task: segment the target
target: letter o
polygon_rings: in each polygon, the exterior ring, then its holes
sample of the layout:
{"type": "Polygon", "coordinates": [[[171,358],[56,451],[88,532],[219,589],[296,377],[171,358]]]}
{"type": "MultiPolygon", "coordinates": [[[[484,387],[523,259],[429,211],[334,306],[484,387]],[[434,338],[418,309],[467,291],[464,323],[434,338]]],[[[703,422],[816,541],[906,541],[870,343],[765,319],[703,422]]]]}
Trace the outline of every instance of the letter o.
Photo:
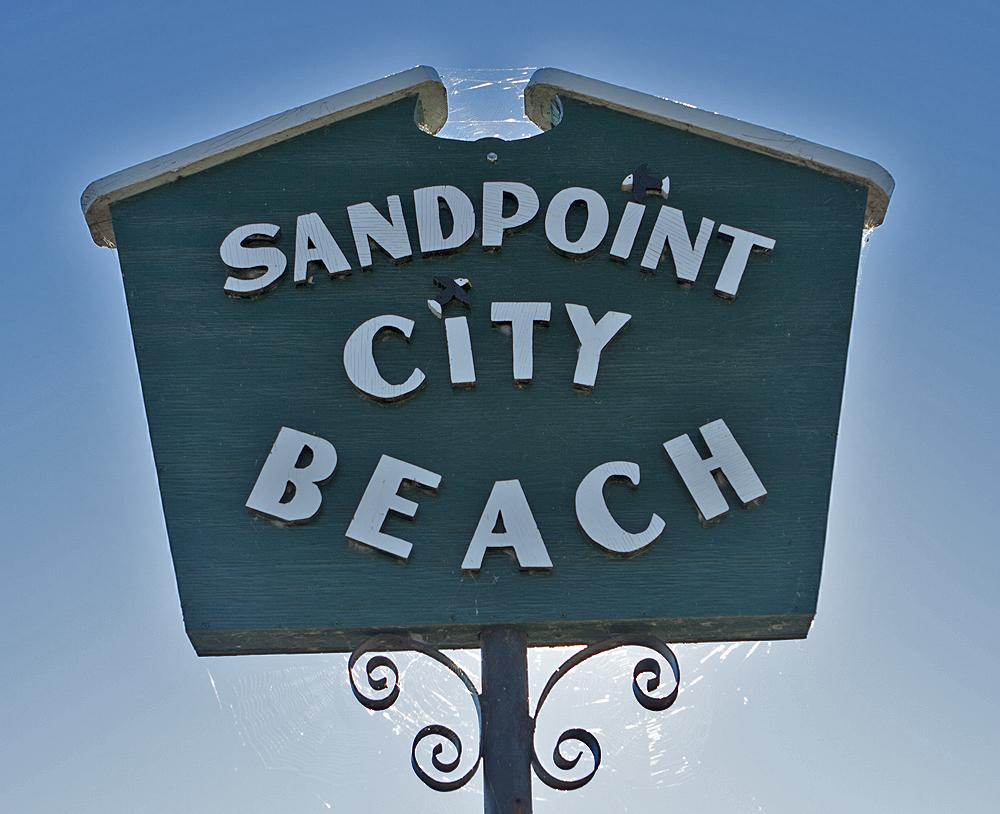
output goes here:
{"type": "Polygon", "coordinates": [[[557,252],[572,257],[585,257],[596,250],[606,235],[609,224],[609,212],[606,202],[598,192],[587,188],[571,187],[558,192],[552,199],[546,211],[545,224],[546,238],[557,252]],[[587,207],[587,222],[583,233],[577,241],[569,241],[566,234],[566,218],[571,207],[578,202],[584,202],[587,207]]]}

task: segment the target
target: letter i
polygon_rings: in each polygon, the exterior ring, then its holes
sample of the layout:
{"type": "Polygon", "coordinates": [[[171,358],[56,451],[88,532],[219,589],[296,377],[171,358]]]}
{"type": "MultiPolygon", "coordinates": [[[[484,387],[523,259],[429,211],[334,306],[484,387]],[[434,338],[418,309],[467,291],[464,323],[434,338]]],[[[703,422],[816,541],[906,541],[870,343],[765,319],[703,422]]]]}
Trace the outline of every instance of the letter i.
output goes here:
{"type": "Polygon", "coordinates": [[[476,381],[473,356],[467,318],[464,316],[444,319],[450,369],[450,374],[453,387],[471,388],[475,386],[476,381]]]}
{"type": "Polygon", "coordinates": [[[624,263],[631,253],[646,206],[629,201],[627,204],[614,239],[610,254],[610,258],[615,261],[624,263]]]}

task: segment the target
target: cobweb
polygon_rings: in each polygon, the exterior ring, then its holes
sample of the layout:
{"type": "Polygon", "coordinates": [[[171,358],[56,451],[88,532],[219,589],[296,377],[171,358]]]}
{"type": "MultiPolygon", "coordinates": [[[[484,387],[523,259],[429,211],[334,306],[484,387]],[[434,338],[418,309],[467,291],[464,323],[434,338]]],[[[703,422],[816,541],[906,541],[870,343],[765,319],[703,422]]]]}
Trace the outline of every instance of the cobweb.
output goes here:
{"type": "Polygon", "coordinates": [[[515,69],[488,69],[440,70],[439,74],[448,91],[448,121],[436,136],[448,139],[474,141],[482,138],[493,137],[509,141],[527,138],[543,132],[524,115],[524,90],[535,68],[520,68],[515,69]]]}
{"type": "MultiPolygon", "coordinates": [[[[430,723],[444,724],[460,735],[464,748],[459,775],[473,767],[479,734],[474,704],[461,681],[431,659],[415,653],[390,653],[400,671],[401,692],[395,704],[383,712],[371,712],[354,698],[348,681],[346,656],[304,656],[275,659],[239,657],[208,673],[220,706],[230,716],[242,745],[255,752],[266,769],[291,771],[333,787],[364,787],[379,783],[387,773],[409,772],[409,752],[416,733],[430,723]]],[[[769,653],[770,643],[675,645],[683,679],[677,702],[665,712],[649,712],[637,704],[631,690],[632,670],[639,659],[651,654],[641,647],[624,647],[593,657],[576,668],[555,686],[536,724],[535,746],[540,760],[551,773],[562,776],[552,765],[551,754],[560,733],[573,726],[588,729],[599,739],[603,758],[597,775],[615,796],[627,801],[640,788],[676,787],[695,776],[711,729],[716,688],[740,692],[739,669],[751,656],[769,653]]],[[[540,648],[529,650],[530,711],[548,678],[575,648],[540,648]]],[[[450,651],[448,655],[480,686],[478,651],[450,651]]],[[[535,800],[552,800],[562,795],[534,780],[535,800]]],[[[465,789],[481,795],[481,772],[465,789]]],[[[578,775],[590,770],[586,751],[578,775]]],[[[669,669],[664,664],[664,685],[669,687],[669,669]]]]}
{"type": "MultiPolygon", "coordinates": [[[[461,765],[462,774],[474,765],[478,728],[474,703],[459,679],[427,657],[407,652],[390,654],[400,672],[400,696],[392,707],[380,712],[367,709],[354,697],[348,677],[346,656],[325,655],[267,658],[243,657],[227,660],[208,672],[221,709],[230,714],[243,747],[253,750],[267,769],[291,771],[336,787],[355,786],[363,788],[384,779],[386,772],[409,771],[409,750],[416,732],[429,723],[443,724],[457,732],[466,748],[461,765]]],[[[461,651],[449,654],[464,670],[478,677],[478,653],[461,651]]],[[[357,678],[359,687],[364,687],[363,678],[357,678]]]]}
{"type": "Polygon", "coordinates": [[[866,227],[862,233],[862,238],[857,279],[856,284],[856,290],[860,287],[862,275],[864,270],[865,263],[867,259],[871,239],[875,231],[875,227],[866,227]]]}
{"type": "MultiPolygon", "coordinates": [[[[536,722],[535,748],[540,761],[555,775],[551,755],[559,734],[570,726],[590,730],[600,741],[602,757],[598,775],[622,802],[634,799],[636,788],[678,787],[694,776],[707,741],[713,717],[713,688],[720,685],[728,689],[739,683],[736,675],[742,663],[756,652],[768,653],[769,644],[759,651],[759,642],[683,645],[673,647],[680,664],[681,684],[677,701],[666,712],[648,711],[637,703],[631,689],[634,665],[651,652],[641,647],[622,647],[592,658],[577,667],[556,686],[536,722]]],[[[550,674],[573,650],[558,648],[558,660],[553,650],[532,650],[531,696],[536,697],[550,674]]],[[[559,794],[536,782],[534,788],[536,799],[552,799],[559,794]]],[[[663,663],[662,686],[668,691],[672,684],[669,668],[663,663]]]]}

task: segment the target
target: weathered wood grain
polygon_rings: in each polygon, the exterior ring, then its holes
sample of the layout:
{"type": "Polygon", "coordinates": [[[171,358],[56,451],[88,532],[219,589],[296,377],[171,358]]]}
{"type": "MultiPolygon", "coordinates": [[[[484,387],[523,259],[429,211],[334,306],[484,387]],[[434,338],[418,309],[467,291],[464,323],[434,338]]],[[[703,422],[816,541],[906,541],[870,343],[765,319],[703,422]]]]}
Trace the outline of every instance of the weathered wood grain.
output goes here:
{"type": "MultiPolygon", "coordinates": [[[[412,97],[361,113],[110,204],[186,629],[199,654],[349,650],[365,636],[380,631],[410,632],[442,647],[477,646],[476,634],[487,625],[515,625],[528,633],[531,646],[591,642],[613,632],[640,630],[674,641],[805,637],[815,611],[858,261],[869,191],[865,185],[614,109],[566,97],[561,124],[530,140],[465,142],[438,140],[414,127],[412,97]],[[399,265],[375,251],[369,271],[360,271],[348,206],[398,196],[411,246],[417,237],[412,190],[450,184],[468,195],[481,222],[486,182],[526,183],[538,194],[541,215],[484,252],[479,232],[460,253],[420,257],[399,265]],[[697,235],[703,217],[775,239],[771,255],[753,255],[734,302],[713,293],[731,244],[709,239],[698,279],[679,286],[669,253],[652,274],[638,265],[656,218],[646,213],[627,262],[611,262],[610,249],[630,196],[621,190],[622,178],[644,160],[671,178],[669,205],[681,211],[689,235],[697,235]],[[241,224],[271,223],[281,227],[275,246],[293,258],[297,217],[316,212],[345,252],[354,271],[334,278],[320,271],[297,287],[289,271],[262,297],[227,297],[219,245],[241,224]],[[247,513],[246,500],[282,425],[327,439],[337,448],[338,464],[315,521],[289,528],[247,513]],[[731,510],[722,521],[706,527],[661,445],[686,433],[707,458],[697,428],[723,418],[768,491],[763,503],[744,510],[729,491],[731,510]],[[383,453],[442,475],[438,492],[400,492],[420,505],[414,520],[389,515],[382,531],[413,543],[407,560],[347,541],[346,530],[383,453]],[[491,550],[474,574],[460,567],[495,481],[519,479],[553,564],[551,571],[522,571],[514,559],[491,550]],[[642,470],[639,488],[610,482],[603,492],[613,516],[629,532],[644,530],[655,512],[667,524],[660,538],[632,557],[614,556],[589,540],[574,518],[575,489],[591,470],[608,461],[633,461],[642,470]],[[427,375],[422,390],[399,403],[376,403],[352,389],[342,363],[344,344],[362,321],[392,313],[415,323],[408,343],[398,334],[373,347],[380,372],[390,382],[403,382],[417,367],[427,375]],[[572,261],[549,248],[542,215],[555,194],[573,186],[597,191],[609,205],[610,229],[591,257],[572,261]],[[444,316],[466,316],[475,365],[475,388],[452,388],[444,324],[426,308],[439,274],[470,279],[472,306],[447,305],[444,316]],[[564,304],[584,305],[596,319],[611,310],[632,315],[628,327],[604,348],[593,390],[573,388],[579,342],[564,304]],[[551,322],[534,326],[531,384],[512,380],[512,338],[490,320],[493,302],[551,302],[551,322]]],[[[583,231],[576,207],[568,213],[571,240],[583,231]]]]}

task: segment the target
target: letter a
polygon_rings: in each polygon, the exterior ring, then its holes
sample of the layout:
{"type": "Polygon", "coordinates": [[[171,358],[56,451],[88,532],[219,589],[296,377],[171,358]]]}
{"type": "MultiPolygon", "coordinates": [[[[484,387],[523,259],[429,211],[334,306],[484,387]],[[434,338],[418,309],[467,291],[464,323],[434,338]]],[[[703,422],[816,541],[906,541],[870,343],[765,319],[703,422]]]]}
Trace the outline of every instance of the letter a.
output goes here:
{"type": "Polygon", "coordinates": [[[552,569],[552,564],[518,479],[495,483],[461,567],[465,570],[479,571],[487,548],[513,548],[521,569],[552,569]],[[502,526],[503,531],[496,531],[497,526],[502,526]]]}

